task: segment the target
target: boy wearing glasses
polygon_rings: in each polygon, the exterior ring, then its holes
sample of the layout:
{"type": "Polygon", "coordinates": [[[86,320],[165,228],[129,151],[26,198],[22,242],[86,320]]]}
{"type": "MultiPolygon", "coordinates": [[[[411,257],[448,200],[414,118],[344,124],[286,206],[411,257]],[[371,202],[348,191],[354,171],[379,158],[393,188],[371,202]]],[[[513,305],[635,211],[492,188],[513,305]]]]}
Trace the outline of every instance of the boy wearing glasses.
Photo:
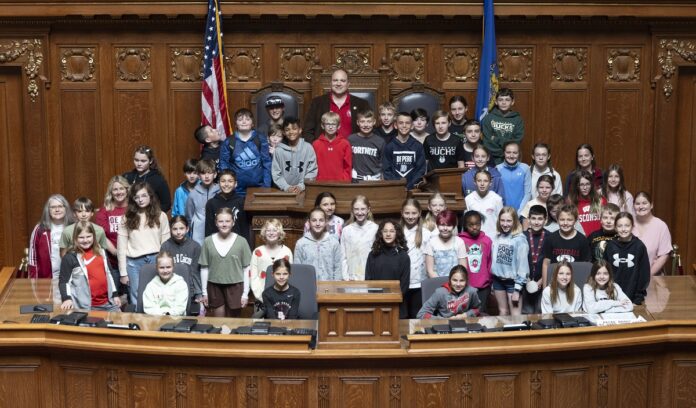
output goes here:
{"type": "Polygon", "coordinates": [[[328,181],[351,182],[352,160],[352,152],[351,147],[347,139],[337,137],[340,124],[340,118],[338,114],[334,112],[326,112],[321,117],[321,126],[323,133],[312,143],[316,156],[318,171],[316,181],[328,181]]]}

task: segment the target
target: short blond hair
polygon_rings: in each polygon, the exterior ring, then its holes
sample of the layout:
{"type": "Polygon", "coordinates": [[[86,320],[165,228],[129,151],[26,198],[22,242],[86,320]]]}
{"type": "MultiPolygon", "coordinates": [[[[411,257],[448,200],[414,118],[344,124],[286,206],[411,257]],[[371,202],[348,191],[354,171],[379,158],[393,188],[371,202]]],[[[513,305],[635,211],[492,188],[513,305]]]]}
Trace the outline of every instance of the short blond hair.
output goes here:
{"type": "Polygon", "coordinates": [[[340,117],[336,112],[332,112],[331,111],[324,113],[321,117],[321,122],[324,123],[328,123],[326,122],[340,124],[340,117]]]}
{"type": "Polygon", "coordinates": [[[391,102],[388,101],[383,103],[378,107],[378,111],[381,115],[382,112],[386,110],[391,110],[395,115],[396,113],[396,109],[395,105],[391,102]]]}
{"type": "Polygon", "coordinates": [[[266,242],[266,232],[269,227],[275,227],[278,231],[279,243],[283,243],[285,237],[285,233],[281,222],[278,219],[274,218],[273,219],[267,220],[262,227],[261,232],[261,237],[264,242],[266,242]]]}

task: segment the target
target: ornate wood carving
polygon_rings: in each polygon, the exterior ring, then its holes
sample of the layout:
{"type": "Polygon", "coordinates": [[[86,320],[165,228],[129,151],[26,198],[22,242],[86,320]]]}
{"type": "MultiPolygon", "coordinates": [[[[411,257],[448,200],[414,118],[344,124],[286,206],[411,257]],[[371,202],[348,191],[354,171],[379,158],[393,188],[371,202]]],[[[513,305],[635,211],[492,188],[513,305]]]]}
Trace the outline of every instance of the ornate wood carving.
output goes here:
{"type": "Polygon", "coordinates": [[[606,408],[608,405],[608,388],[609,378],[606,365],[602,365],[599,370],[598,379],[598,383],[597,404],[598,408],[606,408]]]}
{"type": "Polygon", "coordinates": [[[461,401],[460,405],[464,408],[471,408],[473,403],[472,400],[472,393],[473,387],[472,382],[472,376],[469,372],[462,375],[462,381],[460,385],[460,395],[461,401]]]}
{"type": "Polygon", "coordinates": [[[176,391],[176,408],[183,408],[186,406],[187,396],[188,376],[184,373],[176,373],[176,386],[175,384],[176,391]]]}
{"type": "Polygon", "coordinates": [[[536,370],[531,372],[530,381],[530,408],[536,408],[541,407],[541,397],[542,379],[540,371],[536,370]]]}
{"type": "Polygon", "coordinates": [[[401,377],[397,376],[393,376],[390,380],[390,385],[389,389],[390,397],[390,408],[399,408],[401,405],[401,377]]]}
{"type": "Polygon", "coordinates": [[[319,380],[318,392],[319,406],[321,408],[329,408],[330,401],[329,396],[330,396],[330,392],[329,379],[326,377],[320,377],[319,380]]]}
{"type": "Polygon", "coordinates": [[[425,64],[425,54],[423,48],[415,47],[400,47],[396,48],[390,48],[389,55],[390,67],[392,71],[392,79],[396,81],[412,82],[422,80],[424,74],[425,64]]]}
{"type": "Polygon", "coordinates": [[[252,80],[260,81],[261,63],[261,47],[244,47],[236,48],[228,47],[226,50],[225,62],[227,79],[232,81],[245,82],[252,80]]]}
{"type": "Polygon", "coordinates": [[[131,48],[116,48],[116,70],[119,80],[123,81],[136,82],[145,81],[149,80],[151,76],[150,67],[150,48],[137,47],[131,48]]]}
{"type": "MultiPolygon", "coordinates": [[[[662,91],[666,98],[669,99],[673,92],[672,77],[675,75],[677,67],[675,63],[675,56],[683,61],[691,63],[696,63],[696,44],[690,41],[674,39],[662,39],[659,44],[658,61],[661,71],[661,76],[664,81],[662,91]]],[[[660,79],[659,75],[656,79],[660,79]]]]}
{"type": "Polygon", "coordinates": [[[172,48],[171,51],[171,63],[170,61],[172,77],[175,81],[186,82],[192,82],[200,80],[202,78],[203,60],[203,52],[201,48],[188,48],[172,48]]]}
{"type": "Polygon", "coordinates": [[[280,58],[281,78],[286,81],[293,82],[302,82],[311,79],[310,70],[312,67],[316,52],[316,47],[280,47],[280,58]]]}
{"type": "Polygon", "coordinates": [[[499,65],[500,77],[502,81],[513,82],[518,82],[531,81],[532,77],[533,49],[531,48],[500,48],[498,57],[499,61],[499,65]]]}
{"type": "Polygon", "coordinates": [[[622,48],[620,49],[609,49],[607,56],[607,80],[614,82],[638,82],[640,78],[640,49],[630,49],[622,48]]]}
{"type": "Polygon", "coordinates": [[[586,71],[588,63],[587,48],[581,47],[576,48],[553,48],[553,76],[557,81],[570,82],[576,82],[583,81],[588,73],[586,71]]]}
{"type": "Polygon", "coordinates": [[[444,47],[444,61],[446,80],[451,80],[459,82],[476,81],[479,62],[479,53],[477,48],[449,47],[444,47]]]}
{"type": "Polygon", "coordinates": [[[37,80],[40,76],[41,65],[43,60],[42,40],[36,39],[8,40],[0,42],[0,65],[17,61],[21,63],[24,72],[27,77],[27,92],[32,102],[35,102],[38,95],[38,85],[37,80]]]}
{"type": "Polygon", "coordinates": [[[95,55],[95,48],[66,48],[61,50],[60,71],[61,69],[61,80],[71,82],[93,82],[96,70],[95,55]]]}
{"type": "Polygon", "coordinates": [[[119,407],[119,383],[118,374],[116,370],[112,369],[108,370],[107,377],[107,404],[109,408],[115,408],[119,407]]]}
{"type": "Polygon", "coordinates": [[[247,376],[246,379],[246,406],[249,408],[258,408],[258,385],[257,380],[258,380],[256,376],[247,376]]]}
{"type": "Polygon", "coordinates": [[[334,49],[334,53],[335,67],[344,69],[349,75],[354,74],[361,74],[374,71],[371,66],[371,49],[368,47],[340,47],[334,49]]]}

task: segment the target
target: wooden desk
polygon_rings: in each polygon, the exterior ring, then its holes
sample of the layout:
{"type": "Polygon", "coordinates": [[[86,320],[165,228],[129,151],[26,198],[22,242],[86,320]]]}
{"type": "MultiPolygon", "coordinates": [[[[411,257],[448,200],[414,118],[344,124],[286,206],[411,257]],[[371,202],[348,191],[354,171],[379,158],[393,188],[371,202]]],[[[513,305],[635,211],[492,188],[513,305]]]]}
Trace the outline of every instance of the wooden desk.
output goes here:
{"type": "Polygon", "coordinates": [[[400,320],[399,333],[404,336],[401,348],[374,349],[370,348],[299,350],[295,345],[255,336],[191,335],[154,332],[163,318],[124,314],[110,317],[138,321],[146,331],[138,332],[25,324],[30,315],[17,315],[18,306],[35,302],[27,280],[11,280],[12,268],[5,268],[0,275],[0,346],[0,406],[43,407],[193,407],[202,405],[248,407],[470,407],[693,407],[693,386],[696,373],[696,300],[691,296],[696,287],[693,277],[664,277],[651,285],[643,313],[649,318],[647,323],[603,328],[562,329],[539,332],[512,332],[438,336],[419,340],[412,332],[433,321],[400,320]],[[675,318],[680,320],[653,320],[653,316],[675,318]],[[6,322],[18,318],[26,319],[19,323],[6,322]]]}
{"type": "Polygon", "coordinates": [[[398,281],[367,281],[331,282],[324,281],[318,282],[317,293],[317,300],[319,307],[319,321],[318,348],[323,349],[337,348],[342,349],[359,347],[364,348],[400,348],[399,335],[399,308],[402,298],[398,281]],[[383,289],[382,293],[369,293],[369,289],[383,289]]]}

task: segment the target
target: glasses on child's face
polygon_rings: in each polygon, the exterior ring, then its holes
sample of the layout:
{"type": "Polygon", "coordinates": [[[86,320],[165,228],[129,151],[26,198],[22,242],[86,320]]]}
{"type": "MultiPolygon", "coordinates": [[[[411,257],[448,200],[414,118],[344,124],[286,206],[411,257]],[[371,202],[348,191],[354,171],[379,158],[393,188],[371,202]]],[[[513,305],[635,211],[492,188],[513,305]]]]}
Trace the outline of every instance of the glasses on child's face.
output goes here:
{"type": "Polygon", "coordinates": [[[323,123],[324,127],[336,127],[339,125],[336,123],[323,123]]]}

